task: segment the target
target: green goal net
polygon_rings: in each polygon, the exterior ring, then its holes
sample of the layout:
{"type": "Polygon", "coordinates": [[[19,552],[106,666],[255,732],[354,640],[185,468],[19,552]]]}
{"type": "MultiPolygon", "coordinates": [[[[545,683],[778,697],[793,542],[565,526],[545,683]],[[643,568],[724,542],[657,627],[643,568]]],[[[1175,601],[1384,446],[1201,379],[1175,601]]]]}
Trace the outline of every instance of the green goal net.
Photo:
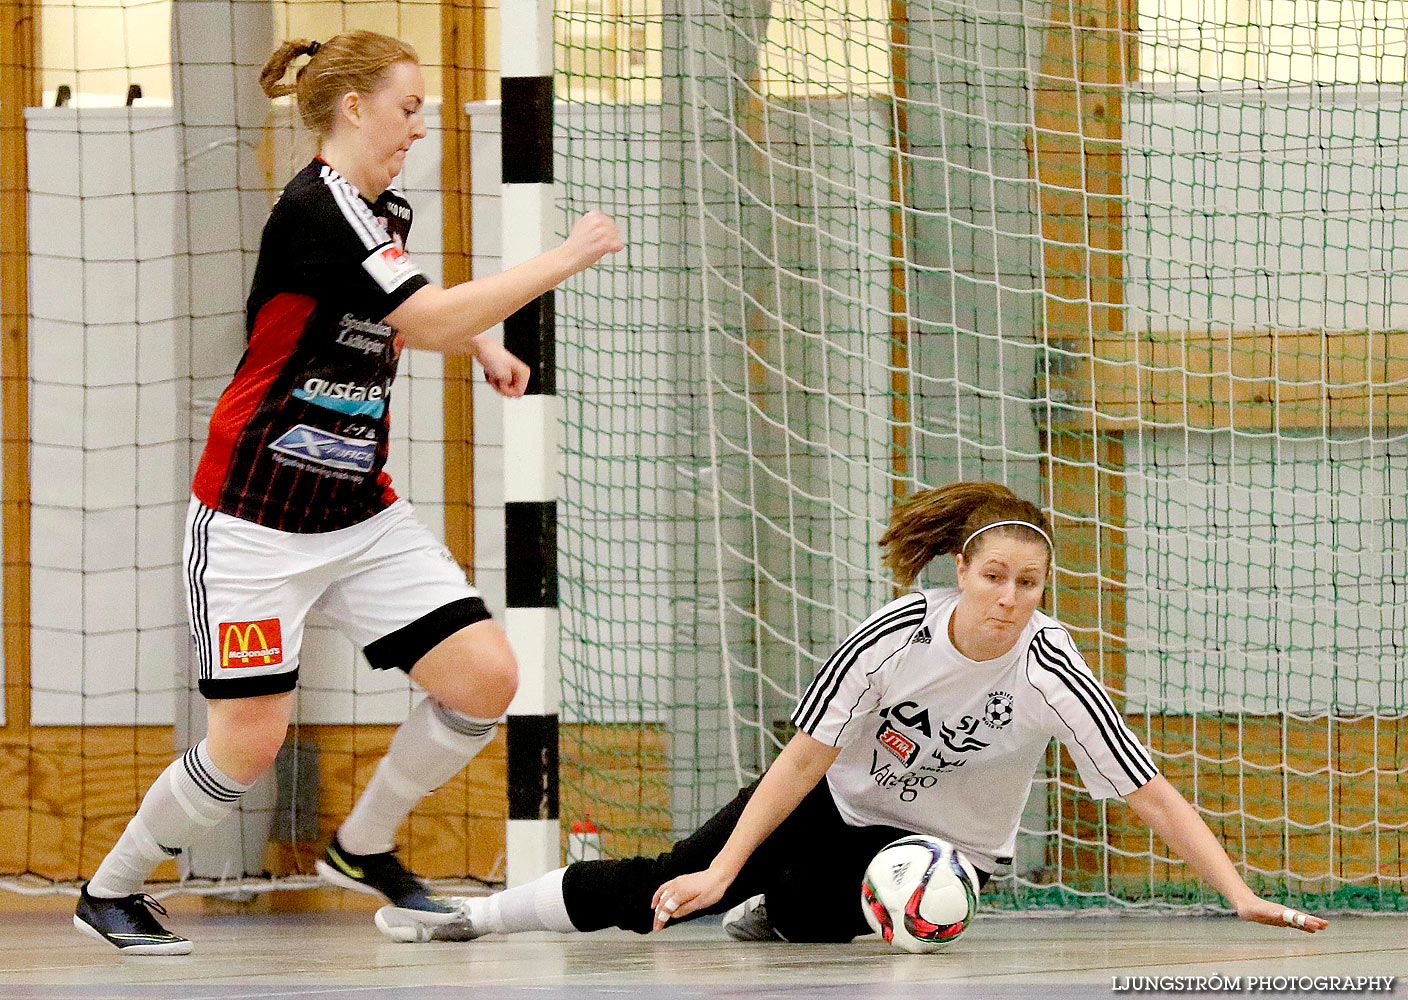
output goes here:
{"type": "MultiPolygon", "coordinates": [[[[601,823],[608,852],[645,850],[693,827],[773,758],[797,696],[841,636],[893,594],[874,544],[897,495],[958,479],[998,479],[1047,508],[1057,531],[1057,569],[1046,607],[1065,622],[1166,775],[1193,801],[1250,882],[1272,897],[1325,908],[1401,909],[1405,874],[1408,597],[1408,266],[1398,221],[1408,217],[1403,145],[1408,3],[1346,0],[1092,2],[800,0],[572,0],[557,7],[559,185],[569,212],[601,207],[621,218],[631,249],[558,296],[566,416],[562,558],[565,808],[601,823]]],[[[1014,865],[984,895],[999,906],[1220,906],[1120,802],[1094,804],[1054,746],[1032,789],[1014,865]]]]}
{"type": "MultiPolygon", "coordinates": [[[[557,188],[567,213],[602,207],[621,220],[630,248],[570,282],[556,297],[564,449],[560,544],[563,829],[590,814],[610,854],[656,849],[693,828],[769,762],[786,739],[794,701],[842,635],[894,593],[875,544],[897,496],[958,479],[998,479],[1044,506],[1057,531],[1056,573],[1047,598],[1164,772],[1196,805],[1250,882],[1269,895],[1308,908],[1403,910],[1408,818],[1408,323],[1408,173],[1403,165],[1408,2],[1393,0],[558,0],[556,20],[557,188]]],[[[209,411],[243,351],[243,301],[268,205],[313,148],[286,101],[269,104],[254,81],[275,40],[367,26],[411,39],[425,62],[430,134],[413,149],[402,185],[418,217],[411,250],[430,275],[450,280],[497,271],[495,176],[498,10],[489,2],[46,0],[7,8],[0,283],[4,286],[5,635],[0,778],[0,887],[73,886],[91,873],[174,750],[200,738],[180,580],[182,518],[209,411]]],[[[330,621],[306,639],[294,746],[212,844],[160,869],[158,880],[304,874],[366,780],[413,696],[401,679],[371,673],[330,621]]],[[[399,489],[467,564],[492,607],[504,606],[499,409],[462,366],[412,352],[397,383],[391,470],[399,489]]],[[[1219,906],[1119,802],[1092,803],[1055,746],[1034,781],[1014,862],[984,893],[991,906],[1219,906]]],[[[426,876],[503,876],[502,741],[414,815],[404,839],[410,864],[426,876]]]]}

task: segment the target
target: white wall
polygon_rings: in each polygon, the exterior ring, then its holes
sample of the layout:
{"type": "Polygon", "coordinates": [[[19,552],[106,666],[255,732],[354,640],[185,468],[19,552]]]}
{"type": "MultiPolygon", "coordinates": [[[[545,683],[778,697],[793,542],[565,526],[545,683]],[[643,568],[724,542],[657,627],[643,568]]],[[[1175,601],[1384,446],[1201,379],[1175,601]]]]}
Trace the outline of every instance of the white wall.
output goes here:
{"type": "Polygon", "coordinates": [[[1350,330],[1400,328],[1408,323],[1408,168],[1401,151],[1408,134],[1402,86],[1309,88],[1205,94],[1131,94],[1125,102],[1125,219],[1127,331],[1197,328],[1209,323],[1220,329],[1264,328],[1350,330]]]}
{"type": "Polygon", "coordinates": [[[175,665],[186,657],[187,633],[178,572],[183,507],[188,491],[185,358],[173,309],[175,137],[169,109],[28,109],[30,200],[30,361],[32,540],[32,722],[37,723],[170,722],[175,665]]]}
{"type": "MultiPolygon", "coordinates": [[[[1213,433],[1147,427],[1126,437],[1129,707],[1178,711],[1321,712],[1366,713],[1402,704],[1408,693],[1401,645],[1408,623],[1401,595],[1408,568],[1408,417],[1394,427],[1339,426],[1288,436],[1251,426],[1213,433]]],[[[1402,162],[1404,124],[1402,87],[1284,89],[1227,94],[1132,94],[1125,131],[1126,331],[1186,331],[1199,340],[1232,330],[1355,331],[1402,328],[1408,321],[1408,163],[1402,162]]]]}
{"type": "Polygon", "coordinates": [[[1408,441],[1316,440],[1170,432],[1145,436],[1126,449],[1129,533],[1126,554],[1128,656],[1126,666],[1130,709],[1185,712],[1216,710],[1261,713],[1335,711],[1348,714],[1400,711],[1408,691],[1403,653],[1408,617],[1401,595],[1408,571],[1408,441]]]}

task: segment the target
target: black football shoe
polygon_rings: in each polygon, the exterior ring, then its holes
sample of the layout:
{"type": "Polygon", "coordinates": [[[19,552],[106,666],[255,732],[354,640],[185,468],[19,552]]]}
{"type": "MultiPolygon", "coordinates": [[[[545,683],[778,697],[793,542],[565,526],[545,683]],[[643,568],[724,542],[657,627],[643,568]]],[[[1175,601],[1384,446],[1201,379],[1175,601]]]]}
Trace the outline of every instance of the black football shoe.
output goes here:
{"type": "Polygon", "coordinates": [[[316,870],[326,882],[343,888],[384,897],[398,916],[431,926],[449,923],[462,918],[461,901],[457,898],[434,894],[424,882],[402,864],[393,851],[367,855],[358,855],[345,851],[334,837],[322,858],[316,862],[316,870]]]}
{"type": "Polygon", "coordinates": [[[168,912],[157,900],[144,893],[115,898],[91,897],[86,882],[81,890],[73,921],[76,929],[90,936],[110,943],[127,955],[182,955],[191,953],[193,946],[190,940],[167,931],[156,918],[155,913],[164,915],[168,912]]]}

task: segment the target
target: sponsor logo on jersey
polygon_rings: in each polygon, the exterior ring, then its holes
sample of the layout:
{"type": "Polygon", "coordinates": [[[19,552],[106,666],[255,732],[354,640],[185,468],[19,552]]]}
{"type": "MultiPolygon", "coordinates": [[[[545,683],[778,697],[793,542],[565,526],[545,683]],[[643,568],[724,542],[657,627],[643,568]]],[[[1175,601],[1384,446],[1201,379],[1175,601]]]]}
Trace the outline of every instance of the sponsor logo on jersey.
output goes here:
{"type": "Polygon", "coordinates": [[[1000,691],[990,693],[982,718],[983,723],[992,729],[1002,729],[1011,723],[1014,713],[1013,696],[1009,693],[1000,691]]]}
{"type": "Polygon", "coordinates": [[[920,791],[930,789],[937,785],[938,779],[935,775],[896,770],[890,761],[881,762],[878,749],[872,751],[872,764],[870,768],[870,776],[877,787],[884,789],[896,788],[900,802],[914,802],[920,791]]]}
{"type": "Polygon", "coordinates": [[[294,398],[328,409],[351,416],[368,416],[379,419],[385,412],[386,387],[381,385],[366,386],[353,382],[332,382],[316,376],[307,378],[303,386],[291,392],[294,398]]]}
{"type": "Polygon", "coordinates": [[[879,713],[882,718],[890,719],[902,726],[916,730],[926,737],[932,737],[932,731],[930,717],[927,709],[921,709],[917,703],[912,701],[905,701],[895,705],[882,708],[879,713]],[[907,713],[907,710],[918,710],[907,713]]]}
{"type": "Polygon", "coordinates": [[[921,765],[919,770],[936,772],[940,773],[964,766],[967,762],[966,758],[959,758],[949,759],[944,756],[942,749],[937,749],[931,754],[931,758],[937,763],[921,765]]]}
{"type": "Polygon", "coordinates": [[[380,354],[384,353],[386,346],[384,342],[358,333],[351,333],[341,330],[335,338],[335,343],[361,352],[365,354],[380,354]]]}
{"type": "Polygon", "coordinates": [[[894,728],[887,718],[882,724],[876,735],[877,740],[886,750],[897,758],[907,767],[914,761],[918,754],[919,748],[916,742],[894,728]]]}
{"type": "Polygon", "coordinates": [[[979,719],[972,715],[964,715],[961,720],[951,726],[947,723],[942,724],[940,730],[940,739],[949,750],[956,753],[972,752],[987,748],[990,744],[973,736],[979,724],[979,719]]]}
{"type": "Polygon", "coordinates": [[[374,250],[362,263],[363,267],[385,293],[390,293],[412,277],[420,273],[415,264],[397,244],[391,243],[374,250]]]}
{"type": "Polygon", "coordinates": [[[347,312],[339,321],[339,329],[335,337],[334,342],[369,355],[384,353],[388,342],[396,332],[391,325],[358,318],[347,312]]]}
{"type": "Polygon", "coordinates": [[[932,634],[930,630],[927,626],[922,626],[912,639],[910,644],[927,644],[932,643],[932,634]]]}
{"type": "Polygon", "coordinates": [[[218,629],[222,668],[259,667],[277,665],[283,663],[280,622],[278,618],[262,620],[220,623],[218,629]]]}
{"type": "Polygon", "coordinates": [[[297,424],[268,446],[271,450],[329,468],[366,473],[372,470],[376,454],[376,442],[372,440],[363,441],[341,436],[302,424],[297,424]]]}
{"type": "Polygon", "coordinates": [[[400,219],[407,220],[411,219],[411,210],[407,207],[394,202],[387,202],[382,206],[390,216],[396,217],[400,219]]]}
{"type": "Polygon", "coordinates": [[[894,789],[902,802],[913,802],[926,790],[937,787],[938,775],[962,768],[976,754],[990,747],[990,743],[976,737],[975,733],[985,724],[993,728],[1004,728],[1011,720],[1011,695],[1005,692],[990,692],[983,714],[963,714],[956,719],[943,721],[939,726],[936,743],[926,755],[917,734],[930,738],[932,725],[929,710],[912,701],[905,701],[880,709],[881,723],[875,738],[888,756],[883,759],[878,748],[872,752],[871,780],[881,789],[894,789]]]}

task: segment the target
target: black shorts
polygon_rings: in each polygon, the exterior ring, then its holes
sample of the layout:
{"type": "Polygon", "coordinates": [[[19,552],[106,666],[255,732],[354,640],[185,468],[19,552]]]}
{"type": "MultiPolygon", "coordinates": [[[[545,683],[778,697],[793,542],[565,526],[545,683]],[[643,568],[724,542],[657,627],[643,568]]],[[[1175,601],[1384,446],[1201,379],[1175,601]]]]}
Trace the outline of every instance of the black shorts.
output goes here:
{"type": "MultiPolygon", "coordinates": [[[[772,834],[757,847],[719,903],[688,918],[722,912],[753,895],[766,894],[768,918],[789,942],[843,942],[870,932],[860,903],[860,886],[866,868],[880,848],[913,832],[887,826],[849,826],[840,816],[824,777],[772,834]]],[[[568,915],[577,929],[585,931],[614,926],[643,933],[650,931],[655,913],[651,904],[655,890],[668,879],[707,868],[727,840],[757,786],[755,781],[691,835],[658,856],[581,862],[567,868],[562,888],[568,915]]],[[[989,873],[978,870],[980,884],[987,882],[989,873]]]]}

